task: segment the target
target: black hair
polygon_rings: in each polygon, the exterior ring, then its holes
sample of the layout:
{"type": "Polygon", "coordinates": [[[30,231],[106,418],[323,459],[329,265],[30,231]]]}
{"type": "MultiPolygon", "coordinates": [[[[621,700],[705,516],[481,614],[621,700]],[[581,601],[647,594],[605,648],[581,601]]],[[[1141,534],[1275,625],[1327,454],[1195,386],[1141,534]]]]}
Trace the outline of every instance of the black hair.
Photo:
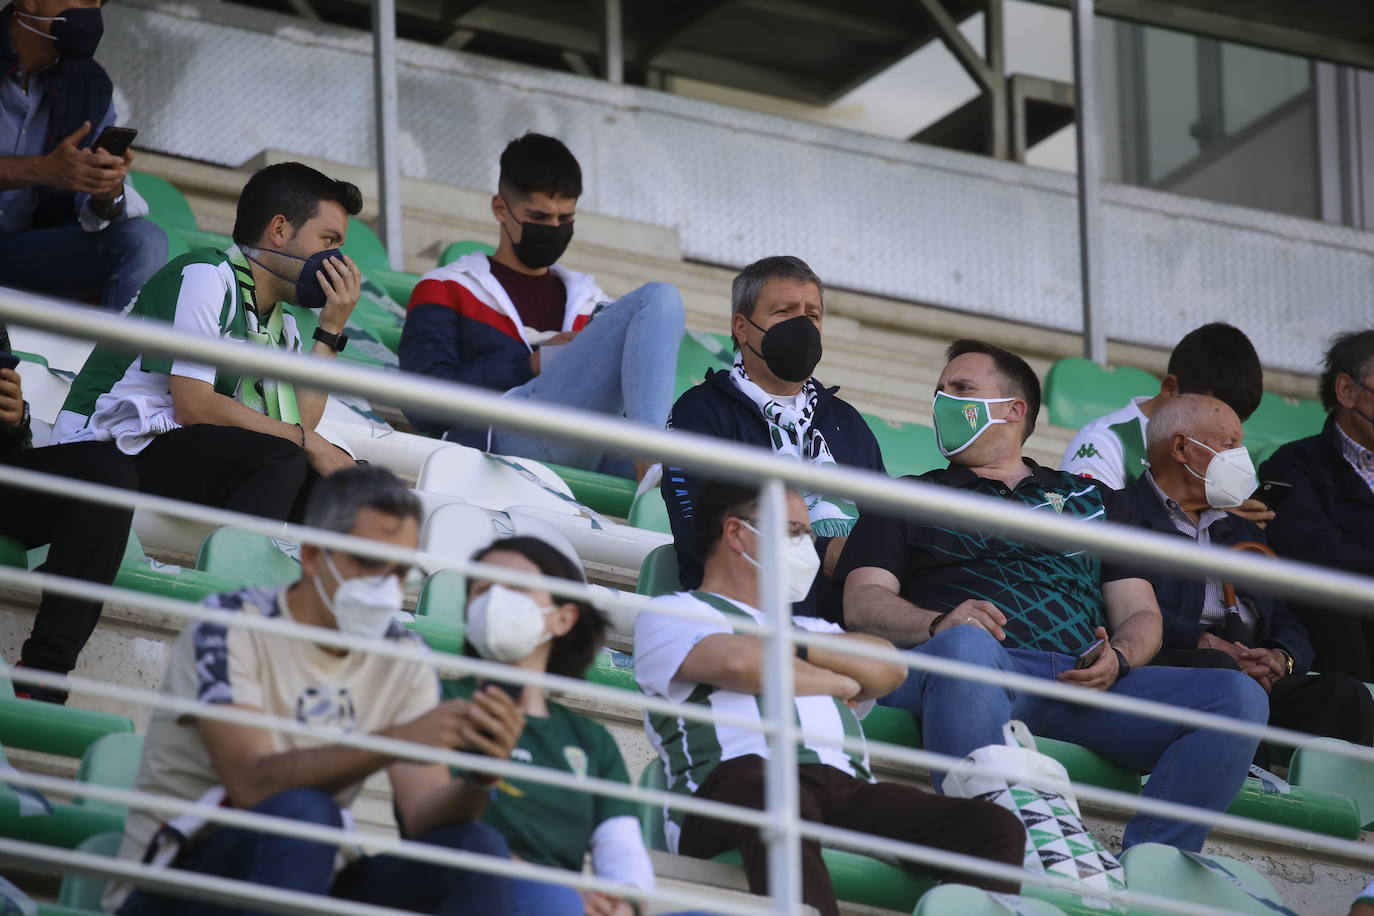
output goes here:
{"type": "MultiPolygon", "coordinates": [[[[547,669],[548,673],[577,678],[583,678],[603,643],[608,625],[601,611],[588,602],[555,595],[553,600],[559,604],[572,603],[578,608],[578,619],[567,633],[552,640],[547,669]]],[[[585,575],[580,566],[558,549],[542,539],[528,536],[517,536],[497,540],[477,552],[471,559],[480,562],[492,553],[501,551],[519,554],[535,565],[544,576],[585,583],[585,575]]],[[[476,655],[469,643],[466,654],[476,655]]],[[[469,593],[474,582],[470,579],[468,585],[469,593]]]]}
{"type": "Polygon", "coordinates": [[[362,196],[356,185],[346,181],[332,179],[315,169],[298,162],[285,162],[268,166],[255,173],[245,185],[239,197],[232,236],[235,243],[246,246],[256,245],[276,215],[282,215],[293,228],[298,229],[318,214],[320,203],[326,201],[339,204],[350,217],[358,214],[362,206],[362,196]]]}
{"type": "Polygon", "coordinates": [[[1325,365],[1319,383],[1321,401],[1328,412],[1334,410],[1339,404],[1336,395],[1336,380],[1339,375],[1344,374],[1359,382],[1374,372],[1374,329],[1343,332],[1333,338],[1325,358],[1325,365]]]}
{"type": "Polygon", "coordinates": [[[313,485],[304,517],[305,524],[311,527],[346,533],[352,531],[361,508],[368,508],[396,518],[413,518],[418,524],[421,516],[421,505],[417,495],[389,470],[375,465],[356,465],[319,479],[313,485]]]}
{"type": "Polygon", "coordinates": [[[1263,372],[1257,353],[1247,336],[1237,328],[1225,323],[1215,322],[1198,327],[1183,337],[1171,352],[1166,372],[1177,379],[1179,393],[1208,395],[1224,402],[1235,411],[1241,421],[1247,420],[1259,406],[1263,391],[1263,372]]]}
{"type": "Polygon", "coordinates": [[[974,339],[960,339],[952,342],[946,350],[947,362],[960,356],[971,353],[985,354],[991,357],[999,374],[1005,379],[1011,390],[1003,391],[1004,395],[1020,397],[1028,404],[1023,442],[1034,432],[1041,405],[1042,395],[1040,382],[1035,372],[1023,358],[1005,349],[983,341],[974,339]]]}
{"type": "Polygon", "coordinates": [[[579,164],[569,149],[558,139],[540,134],[529,132],[507,144],[500,158],[499,191],[512,204],[511,198],[524,199],[540,191],[553,197],[578,198],[582,195],[582,176],[579,164]]]}
{"type": "Polygon", "coordinates": [[[732,517],[750,517],[757,511],[759,493],[756,487],[718,480],[706,480],[699,489],[693,501],[694,519],[694,531],[699,555],[704,561],[722,538],[725,521],[732,517]]]}

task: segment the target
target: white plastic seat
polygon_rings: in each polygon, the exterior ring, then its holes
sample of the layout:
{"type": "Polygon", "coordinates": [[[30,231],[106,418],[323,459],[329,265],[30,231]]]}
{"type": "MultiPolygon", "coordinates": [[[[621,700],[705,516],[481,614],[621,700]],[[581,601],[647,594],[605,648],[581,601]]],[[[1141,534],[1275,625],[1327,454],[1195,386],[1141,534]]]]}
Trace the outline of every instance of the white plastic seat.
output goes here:
{"type": "Polygon", "coordinates": [[[461,502],[453,502],[436,507],[427,513],[421,529],[420,547],[423,552],[450,559],[470,559],[475,552],[499,537],[509,536],[514,533],[509,521],[500,513],[494,513],[480,507],[461,502]]]}
{"type": "Polygon", "coordinates": [[[531,506],[571,515],[581,514],[582,508],[573,498],[570,489],[554,472],[542,464],[527,459],[490,456],[478,450],[450,443],[436,450],[425,459],[417,478],[417,489],[460,496],[472,504],[502,510],[512,506],[531,506]]]}
{"type": "Polygon", "coordinates": [[[34,419],[42,421],[50,427],[54,422],[70,389],[70,381],[51,371],[41,364],[22,359],[16,368],[21,380],[24,399],[29,402],[31,415],[34,419]]]}
{"type": "Polygon", "coordinates": [[[507,511],[541,519],[550,525],[569,541],[583,561],[634,571],[640,568],[649,552],[662,544],[671,543],[672,536],[617,523],[603,518],[594,519],[552,511],[536,506],[510,506],[507,511]]]}

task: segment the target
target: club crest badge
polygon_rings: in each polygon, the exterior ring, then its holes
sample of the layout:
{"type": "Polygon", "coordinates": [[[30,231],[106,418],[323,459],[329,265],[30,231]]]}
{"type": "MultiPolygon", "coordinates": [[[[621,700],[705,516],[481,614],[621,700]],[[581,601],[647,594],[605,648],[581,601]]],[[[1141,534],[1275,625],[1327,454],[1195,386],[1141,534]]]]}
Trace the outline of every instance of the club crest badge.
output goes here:
{"type": "Polygon", "coordinates": [[[976,430],[978,425],[978,407],[974,403],[963,406],[962,411],[971,428],[976,430]]]}
{"type": "Polygon", "coordinates": [[[1062,513],[1065,503],[1065,498],[1062,494],[1056,493],[1047,493],[1046,496],[1048,502],[1057,513],[1062,513]]]}
{"type": "Polygon", "coordinates": [[[588,770],[588,758],[585,750],[579,746],[564,746],[563,753],[571,771],[577,778],[586,778],[588,770]]]}

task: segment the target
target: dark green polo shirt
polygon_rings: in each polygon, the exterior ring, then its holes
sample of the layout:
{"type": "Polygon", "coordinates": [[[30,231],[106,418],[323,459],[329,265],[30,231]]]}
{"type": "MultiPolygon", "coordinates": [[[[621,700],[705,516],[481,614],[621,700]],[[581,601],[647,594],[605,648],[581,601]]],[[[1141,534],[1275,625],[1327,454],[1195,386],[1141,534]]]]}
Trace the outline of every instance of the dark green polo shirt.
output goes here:
{"type": "MultiPolygon", "coordinates": [[[[1078,654],[1094,641],[1093,628],[1106,625],[1102,582],[1140,576],[1137,571],[1100,563],[1096,555],[1081,551],[1068,552],[1006,539],[992,534],[881,516],[872,511],[864,513],[848,539],[837,573],[838,578],[859,567],[877,567],[889,571],[899,580],[901,597],[923,608],[945,612],[972,598],[993,602],[1008,618],[1005,645],[1009,648],[1027,648],[1078,654]]],[[[1031,473],[1013,489],[956,464],[911,479],[970,491],[1042,511],[1072,515],[1089,522],[1110,517],[1114,492],[1091,480],[1041,466],[1023,458],[1031,473]]]]}

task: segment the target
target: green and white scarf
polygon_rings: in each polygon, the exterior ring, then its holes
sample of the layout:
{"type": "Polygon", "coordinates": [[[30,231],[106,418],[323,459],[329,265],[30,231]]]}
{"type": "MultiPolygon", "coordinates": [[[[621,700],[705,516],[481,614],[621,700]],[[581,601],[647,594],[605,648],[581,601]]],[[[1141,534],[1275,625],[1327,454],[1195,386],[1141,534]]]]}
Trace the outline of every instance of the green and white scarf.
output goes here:
{"type": "MultiPolygon", "coordinates": [[[[231,255],[230,262],[239,281],[245,320],[245,339],[249,342],[272,349],[294,350],[293,342],[287,340],[284,330],[284,306],[279,303],[274,307],[265,324],[261,324],[256,307],[256,298],[251,272],[246,263],[231,255]]],[[[246,377],[241,378],[236,397],[244,405],[271,418],[296,425],[301,421],[293,385],[270,379],[246,377]]]]}
{"type": "MultiPolygon", "coordinates": [[[[822,465],[836,463],[821,431],[812,426],[821,391],[813,378],[804,383],[800,406],[780,403],[750,379],[744,367],[742,353],[736,355],[730,374],[731,382],[758,407],[767,424],[770,443],[775,454],[788,459],[822,465]]],[[[858,510],[854,503],[840,499],[831,500],[815,493],[804,493],[813,530],[820,537],[848,536],[857,520],[858,510]]]]}

